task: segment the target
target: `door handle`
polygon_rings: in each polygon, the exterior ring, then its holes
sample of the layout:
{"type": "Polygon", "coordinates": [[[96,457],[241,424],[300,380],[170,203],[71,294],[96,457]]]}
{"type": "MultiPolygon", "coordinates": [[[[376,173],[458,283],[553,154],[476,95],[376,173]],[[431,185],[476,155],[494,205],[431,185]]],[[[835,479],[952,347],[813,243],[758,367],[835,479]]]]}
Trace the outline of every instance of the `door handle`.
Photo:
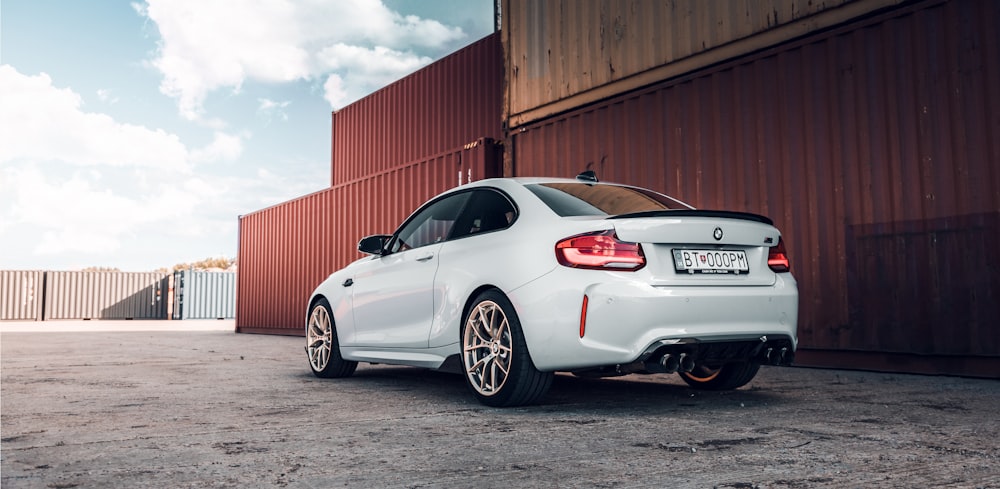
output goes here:
{"type": "Polygon", "coordinates": [[[424,262],[430,260],[434,257],[434,253],[429,253],[429,254],[417,258],[416,261],[420,262],[424,262]]]}

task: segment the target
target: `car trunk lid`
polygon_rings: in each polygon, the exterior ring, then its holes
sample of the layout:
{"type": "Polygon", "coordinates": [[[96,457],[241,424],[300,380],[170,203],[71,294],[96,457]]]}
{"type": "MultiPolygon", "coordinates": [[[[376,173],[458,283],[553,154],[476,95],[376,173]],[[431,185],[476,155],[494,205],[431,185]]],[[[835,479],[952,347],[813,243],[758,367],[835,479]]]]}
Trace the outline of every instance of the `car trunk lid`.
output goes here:
{"type": "Polygon", "coordinates": [[[621,241],[640,243],[647,260],[646,273],[650,274],[651,285],[660,286],[701,285],[735,285],[758,286],[772,285],[775,281],[775,273],[767,266],[768,254],[771,247],[776,246],[780,238],[780,233],[767,218],[753,214],[721,211],[677,210],[638,213],[607,218],[614,226],[616,234],[621,241]]]}

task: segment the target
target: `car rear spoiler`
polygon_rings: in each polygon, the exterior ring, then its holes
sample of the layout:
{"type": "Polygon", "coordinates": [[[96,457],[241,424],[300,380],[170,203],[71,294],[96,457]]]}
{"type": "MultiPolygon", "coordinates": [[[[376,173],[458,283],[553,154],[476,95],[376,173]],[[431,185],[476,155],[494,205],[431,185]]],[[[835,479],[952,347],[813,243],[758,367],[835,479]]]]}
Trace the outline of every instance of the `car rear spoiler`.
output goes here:
{"type": "Polygon", "coordinates": [[[662,210],[638,212],[618,215],[606,218],[609,219],[644,218],[651,217],[702,217],[734,219],[759,222],[769,225],[774,225],[773,221],[767,217],[760,215],[751,213],[731,211],[691,209],[678,209],[676,210],[662,210]]]}

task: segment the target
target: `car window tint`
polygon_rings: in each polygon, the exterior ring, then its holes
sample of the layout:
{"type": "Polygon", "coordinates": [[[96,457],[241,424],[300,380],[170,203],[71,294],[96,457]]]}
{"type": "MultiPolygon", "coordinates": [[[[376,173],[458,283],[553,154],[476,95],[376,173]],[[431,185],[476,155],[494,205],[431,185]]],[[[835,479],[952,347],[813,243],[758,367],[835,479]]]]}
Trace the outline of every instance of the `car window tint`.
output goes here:
{"type": "Polygon", "coordinates": [[[638,212],[677,209],[687,209],[682,204],[666,196],[639,188],[616,185],[606,185],[579,183],[547,183],[543,184],[532,184],[525,186],[550,208],[560,216],[597,216],[618,215],[638,212]]]}
{"type": "Polygon", "coordinates": [[[470,194],[469,192],[463,192],[458,194],[454,194],[432,203],[423,208],[408,221],[404,225],[395,235],[389,247],[390,252],[402,251],[444,241],[448,238],[470,194]]]}
{"type": "Polygon", "coordinates": [[[489,189],[481,189],[473,192],[471,199],[464,212],[462,217],[456,225],[453,238],[499,230],[509,227],[516,217],[516,209],[507,197],[497,191],[489,189]]]}

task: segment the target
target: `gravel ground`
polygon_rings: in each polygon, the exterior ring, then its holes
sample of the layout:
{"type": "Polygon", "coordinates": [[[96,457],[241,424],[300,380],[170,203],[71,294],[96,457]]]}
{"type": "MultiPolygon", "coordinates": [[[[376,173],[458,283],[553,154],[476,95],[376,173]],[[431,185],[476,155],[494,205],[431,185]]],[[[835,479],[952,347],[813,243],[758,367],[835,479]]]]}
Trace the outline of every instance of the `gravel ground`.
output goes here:
{"type": "Polygon", "coordinates": [[[813,369],[766,367],[748,387],[733,392],[711,393],[692,391],[675,376],[636,376],[595,380],[559,375],[543,405],[498,410],[476,404],[460,376],[412,368],[362,365],[352,379],[315,379],[308,370],[301,338],[233,334],[230,322],[182,331],[137,322],[120,329],[83,325],[7,327],[1,329],[0,388],[0,481],[4,488],[145,487],[369,487],[686,488],[937,487],[1000,488],[1000,381],[813,369]]]}

